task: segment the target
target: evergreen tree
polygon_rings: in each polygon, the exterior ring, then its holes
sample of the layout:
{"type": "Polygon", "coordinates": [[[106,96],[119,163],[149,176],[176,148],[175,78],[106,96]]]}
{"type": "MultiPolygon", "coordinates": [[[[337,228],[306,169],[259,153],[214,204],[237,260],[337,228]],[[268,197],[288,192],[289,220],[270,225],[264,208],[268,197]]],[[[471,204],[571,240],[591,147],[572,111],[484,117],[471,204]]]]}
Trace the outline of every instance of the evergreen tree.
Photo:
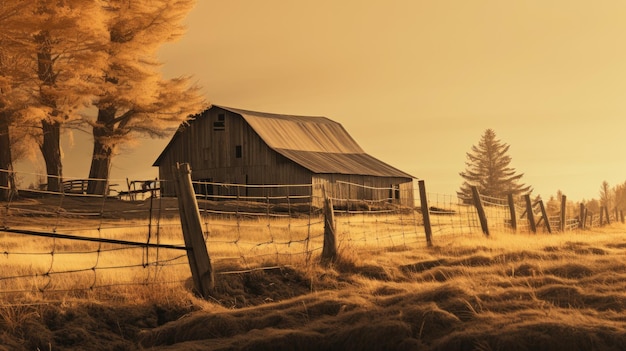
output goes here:
{"type": "Polygon", "coordinates": [[[464,181],[460,189],[457,193],[460,199],[471,199],[472,194],[471,190],[471,186],[476,186],[480,194],[496,197],[504,197],[510,193],[515,194],[529,193],[532,191],[531,187],[518,182],[524,174],[517,174],[514,168],[508,167],[511,161],[511,157],[507,155],[509,149],[509,145],[501,142],[496,136],[495,132],[491,129],[486,129],[477,146],[472,146],[471,151],[466,154],[466,170],[460,174],[464,181]]]}

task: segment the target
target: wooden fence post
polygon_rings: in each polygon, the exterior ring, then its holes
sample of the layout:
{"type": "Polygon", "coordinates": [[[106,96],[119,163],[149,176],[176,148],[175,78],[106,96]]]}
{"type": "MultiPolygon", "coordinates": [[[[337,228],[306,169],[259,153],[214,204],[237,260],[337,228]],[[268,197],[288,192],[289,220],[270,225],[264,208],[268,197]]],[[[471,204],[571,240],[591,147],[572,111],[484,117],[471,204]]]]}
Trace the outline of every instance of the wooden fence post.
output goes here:
{"type": "Polygon", "coordinates": [[[579,220],[579,224],[578,222],[579,228],[580,229],[584,229],[585,221],[585,217],[586,215],[585,210],[585,206],[582,202],[580,205],[579,220]]]}
{"type": "Polygon", "coordinates": [[[535,233],[537,232],[536,224],[535,222],[533,208],[529,194],[525,194],[524,197],[526,205],[526,209],[528,221],[532,232],[535,233]]]}
{"type": "Polygon", "coordinates": [[[545,224],[548,233],[552,233],[551,225],[544,205],[542,200],[539,201],[540,208],[545,224]]]}
{"type": "Polygon", "coordinates": [[[601,207],[600,210],[599,222],[599,226],[603,226],[604,215],[605,211],[605,207],[601,207]]]}
{"type": "Polygon", "coordinates": [[[566,195],[562,195],[561,199],[560,216],[560,231],[564,233],[566,226],[566,215],[567,203],[567,199],[566,195]]]}
{"type": "Polygon", "coordinates": [[[473,197],[474,206],[476,207],[478,214],[482,230],[485,235],[485,236],[489,236],[489,230],[486,215],[483,206],[481,198],[480,200],[480,195],[476,186],[472,186],[471,188],[473,197]]]}
{"type": "Polygon", "coordinates": [[[187,248],[187,255],[195,288],[200,295],[205,298],[209,298],[211,291],[215,288],[214,274],[207,249],[203,234],[200,214],[191,179],[191,169],[188,163],[180,164],[177,163],[174,170],[176,191],[179,205],[179,211],[185,244],[187,248]]]}
{"type": "Polygon", "coordinates": [[[510,213],[511,222],[511,226],[514,232],[518,231],[517,230],[517,223],[515,205],[513,196],[512,192],[507,195],[508,204],[510,213]]]}
{"type": "Polygon", "coordinates": [[[420,195],[421,210],[423,218],[423,222],[427,244],[428,247],[432,246],[432,230],[430,218],[429,208],[427,198],[425,185],[424,180],[418,180],[419,193],[420,195]]]}
{"type": "Polygon", "coordinates": [[[336,237],[336,233],[334,213],[333,203],[331,198],[327,196],[325,187],[322,188],[324,199],[324,239],[322,252],[321,259],[323,264],[328,264],[336,260],[337,256],[336,237]]]}

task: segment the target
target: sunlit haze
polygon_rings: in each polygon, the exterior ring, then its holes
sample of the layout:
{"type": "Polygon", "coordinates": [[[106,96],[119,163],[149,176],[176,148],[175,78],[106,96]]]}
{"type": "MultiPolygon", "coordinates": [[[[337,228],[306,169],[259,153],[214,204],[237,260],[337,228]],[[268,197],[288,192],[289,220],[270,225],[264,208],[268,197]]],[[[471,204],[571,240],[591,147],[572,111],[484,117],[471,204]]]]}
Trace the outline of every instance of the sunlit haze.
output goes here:
{"type": "MultiPolygon", "coordinates": [[[[342,124],[366,152],[426,182],[430,193],[454,194],[463,181],[458,173],[465,169],[465,153],[478,141],[486,128],[494,129],[499,139],[510,145],[511,166],[524,175],[521,182],[534,186],[534,193],[546,198],[560,190],[572,200],[597,198],[602,180],[614,185],[626,181],[624,130],[626,111],[626,20],[626,2],[620,1],[417,1],[225,1],[199,0],[187,19],[188,32],[180,41],[165,46],[160,53],[165,77],[192,75],[211,103],[258,111],[299,115],[326,116],[342,124]]],[[[143,140],[113,159],[113,178],[137,178],[157,176],[151,165],[169,140],[143,140]]],[[[66,176],[87,177],[92,145],[80,141],[91,136],[76,135],[75,144],[64,143],[66,176]]]]}

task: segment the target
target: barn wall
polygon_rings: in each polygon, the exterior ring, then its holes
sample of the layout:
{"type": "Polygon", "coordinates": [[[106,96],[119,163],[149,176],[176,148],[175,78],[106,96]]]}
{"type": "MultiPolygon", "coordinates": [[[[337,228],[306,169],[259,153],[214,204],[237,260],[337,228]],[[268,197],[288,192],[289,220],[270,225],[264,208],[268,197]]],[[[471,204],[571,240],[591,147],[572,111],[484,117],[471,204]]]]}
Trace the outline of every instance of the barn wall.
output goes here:
{"type": "MultiPolygon", "coordinates": [[[[253,130],[240,115],[218,108],[212,108],[195,120],[170,144],[167,152],[161,160],[159,168],[159,176],[163,179],[173,179],[171,168],[177,162],[189,162],[192,170],[192,179],[222,183],[263,185],[272,184],[311,184],[311,172],[273,151],[253,130]],[[223,114],[223,121],[218,117],[223,114]]],[[[294,195],[310,195],[310,188],[298,188],[274,190],[269,194],[267,189],[258,189],[248,188],[246,196],[271,196],[294,195]]],[[[233,187],[217,187],[211,191],[216,195],[237,195],[237,189],[233,187]]],[[[175,196],[173,185],[166,181],[162,188],[164,196],[175,196]]]]}
{"type": "Polygon", "coordinates": [[[354,205],[363,200],[367,203],[378,202],[382,203],[384,202],[393,203],[405,206],[414,206],[413,181],[409,178],[368,176],[358,175],[326,174],[318,174],[313,176],[314,192],[317,207],[323,205],[323,187],[328,195],[336,199],[345,199],[346,201],[335,201],[336,205],[343,207],[348,206],[348,200],[354,205]],[[338,182],[344,182],[358,185],[343,184],[338,182]],[[395,186],[396,191],[390,191],[395,186]]]}

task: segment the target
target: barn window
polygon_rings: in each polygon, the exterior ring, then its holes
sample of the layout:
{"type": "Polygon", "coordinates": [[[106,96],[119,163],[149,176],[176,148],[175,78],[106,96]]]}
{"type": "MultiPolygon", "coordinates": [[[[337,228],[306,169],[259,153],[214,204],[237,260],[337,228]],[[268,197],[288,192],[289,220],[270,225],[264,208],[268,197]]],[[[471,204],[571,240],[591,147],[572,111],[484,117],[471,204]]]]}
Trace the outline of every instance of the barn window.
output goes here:
{"type": "Polygon", "coordinates": [[[242,158],[242,146],[240,145],[236,145],[235,150],[235,157],[238,158],[242,158]]]}
{"type": "Polygon", "coordinates": [[[223,114],[218,114],[217,119],[217,121],[213,122],[213,130],[216,131],[224,131],[225,129],[225,115],[223,114]]]}

